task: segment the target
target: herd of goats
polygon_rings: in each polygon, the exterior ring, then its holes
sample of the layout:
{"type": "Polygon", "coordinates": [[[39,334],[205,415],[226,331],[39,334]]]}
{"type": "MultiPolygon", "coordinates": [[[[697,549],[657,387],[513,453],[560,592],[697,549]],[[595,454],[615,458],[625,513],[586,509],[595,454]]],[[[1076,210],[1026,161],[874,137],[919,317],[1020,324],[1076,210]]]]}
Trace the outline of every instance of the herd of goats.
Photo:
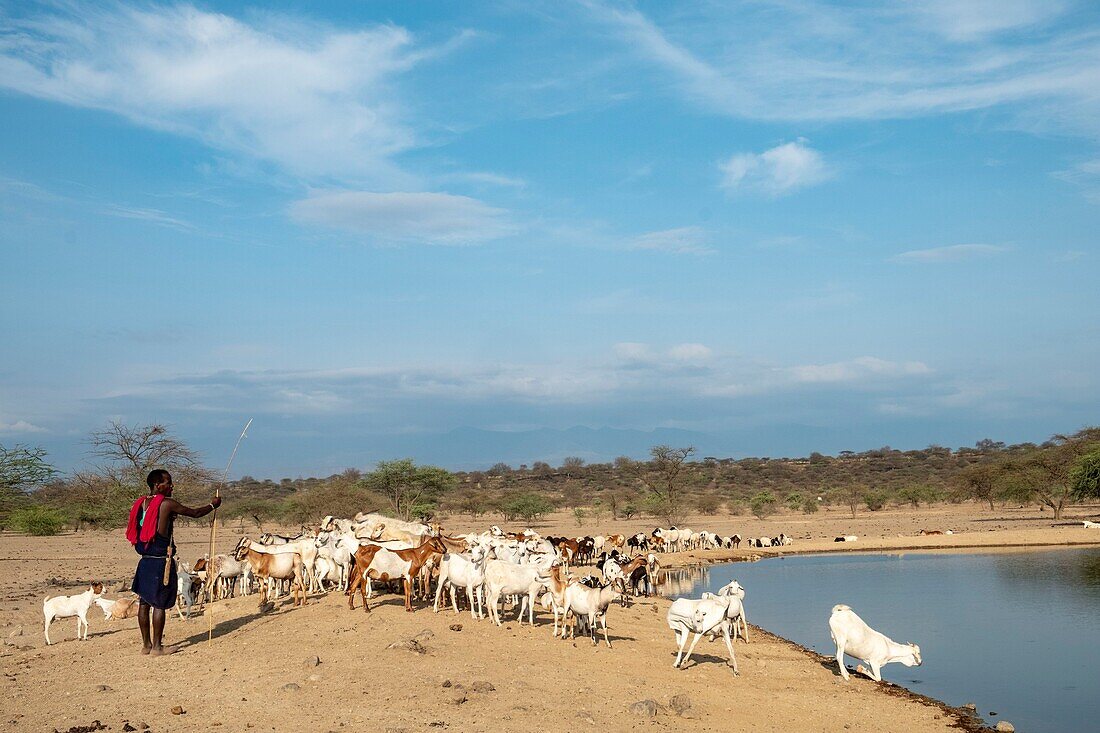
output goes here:
{"type": "MultiPolygon", "coordinates": [[[[432,602],[437,612],[446,592],[456,614],[461,593],[472,617],[502,625],[501,603],[510,600],[521,624],[525,613],[532,626],[536,604],[554,616],[553,636],[574,639],[579,629],[598,645],[597,628],[608,647],[607,611],[616,602],[625,605],[629,596],[653,594],[660,569],[659,553],[726,547],[788,545],[793,541],[785,535],[746,539],[676,528],[658,528],[647,534],[544,538],[534,531],[506,532],[495,526],[481,533],[445,535],[437,526],[360,513],[350,520],[327,516],[317,528],[292,537],[263,533],[257,542],[243,536],[232,554],[199,559],[191,568],[179,563],[180,616],[187,615],[199,595],[213,600],[231,596],[237,588],[244,594],[258,581],[261,608],[287,584],[295,605],[306,603],[307,592],[345,591],[351,609],[358,593],[367,612],[374,583],[400,582],[406,611],[412,611],[414,597],[432,602]],[[600,572],[580,578],[570,570],[588,563],[600,572]]],[[[676,633],[680,649],[675,666],[690,657],[694,644],[682,660],[689,634],[724,637],[736,672],[732,638],[747,638],[743,589],[736,581],[698,600],[678,599],[669,611],[668,624],[676,633]]]]}
{"type": "MultiPolygon", "coordinates": [[[[785,535],[745,539],[675,528],[658,528],[647,534],[582,537],[542,537],[532,531],[506,532],[495,526],[484,532],[448,535],[435,526],[360,513],[350,520],[327,516],[318,529],[290,537],[264,533],[257,542],[242,536],[233,553],[200,558],[191,567],[177,558],[178,583],[177,612],[187,619],[198,600],[211,601],[259,590],[261,611],[288,586],[295,606],[307,604],[307,592],[344,591],[351,609],[359,592],[365,612],[375,583],[400,583],[406,611],[412,611],[413,597],[432,602],[437,613],[445,591],[456,614],[460,594],[463,590],[471,617],[502,625],[500,603],[510,600],[521,625],[525,614],[533,626],[535,605],[553,614],[553,637],[575,638],[579,627],[597,645],[598,626],[608,647],[607,612],[616,601],[626,605],[628,595],[652,595],[661,566],[657,553],[689,550],[788,545],[793,541],[785,535]],[[569,569],[589,562],[601,573],[580,578],[569,569]]],[[[714,593],[703,593],[699,599],[679,598],[670,605],[666,619],[678,646],[674,668],[687,662],[701,638],[724,639],[735,675],[738,671],[732,640],[748,640],[744,589],[735,579],[714,593]],[[684,655],[690,635],[695,636],[684,655]]],[[[848,606],[837,605],[829,620],[842,676],[849,679],[842,657],[845,653],[870,663],[869,675],[878,681],[880,665],[895,661],[911,666],[921,664],[919,646],[898,644],[867,626],[848,606]]],[[[87,636],[87,609],[98,603],[107,618],[127,618],[137,613],[134,600],[105,601],[101,583],[82,594],[44,600],[47,644],[52,619],[75,616],[87,636]]]]}

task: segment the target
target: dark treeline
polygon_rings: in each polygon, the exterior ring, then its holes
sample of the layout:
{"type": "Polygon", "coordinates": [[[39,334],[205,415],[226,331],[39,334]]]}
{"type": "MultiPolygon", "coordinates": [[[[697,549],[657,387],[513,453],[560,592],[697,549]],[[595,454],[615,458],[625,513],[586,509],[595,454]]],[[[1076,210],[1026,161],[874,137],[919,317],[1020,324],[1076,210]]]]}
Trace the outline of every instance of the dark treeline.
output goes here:
{"type": "MultiPolygon", "coordinates": [[[[891,506],[974,500],[984,506],[1037,504],[1050,509],[1058,519],[1067,505],[1085,497],[1100,495],[1100,428],[1087,428],[1072,435],[1056,436],[1045,442],[1010,445],[985,439],[973,447],[953,449],[935,445],[919,450],[901,451],[886,447],[860,452],[844,451],[833,457],[814,452],[803,458],[726,458],[697,455],[692,447],[654,446],[647,461],[621,457],[610,463],[590,463],[572,456],[556,467],[540,461],[516,466],[499,463],[484,471],[454,472],[404,459],[379,462],[371,472],[351,468],[328,477],[258,480],[246,476],[221,488],[228,500],[219,516],[244,526],[313,524],[325,515],[350,516],[359,511],[376,511],[403,518],[441,519],[455,513],[475,518],[493,514],[502,520],[531,522],[554,510],[570,510],[579,521],[650,516],[676,522],[687,514],[752,513],[762,518],[781,511],[812,513],[827,505],[876,511],[891,506]]],[[[49,535],[64,527],[110,529],[124,523],[129,503],[144,492],[144,474],[155,466],[172,470],[181,502],[205,503],[218,479],[191,450],[162,426],[131,427],[114,423],[90,437],[91,455],[100,461],[95,467],[62,478],[53,470],[41,448],[0,448],[0,527],[49,535]]]]}

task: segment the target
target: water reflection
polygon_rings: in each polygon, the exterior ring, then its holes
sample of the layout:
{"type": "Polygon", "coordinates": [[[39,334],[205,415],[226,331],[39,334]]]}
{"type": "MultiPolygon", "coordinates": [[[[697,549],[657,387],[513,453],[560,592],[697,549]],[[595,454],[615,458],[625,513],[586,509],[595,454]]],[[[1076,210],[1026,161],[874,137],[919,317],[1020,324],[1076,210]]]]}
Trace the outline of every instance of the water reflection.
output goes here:
{"type": "Polygon", "coordinates": [[[693,595],[697,586],[701,587],[709,585],[710,573],[710,566],[705,564],[687,566],[663,569],[658,573],[657,584],[658,595],[671,598],[693,595]]]}

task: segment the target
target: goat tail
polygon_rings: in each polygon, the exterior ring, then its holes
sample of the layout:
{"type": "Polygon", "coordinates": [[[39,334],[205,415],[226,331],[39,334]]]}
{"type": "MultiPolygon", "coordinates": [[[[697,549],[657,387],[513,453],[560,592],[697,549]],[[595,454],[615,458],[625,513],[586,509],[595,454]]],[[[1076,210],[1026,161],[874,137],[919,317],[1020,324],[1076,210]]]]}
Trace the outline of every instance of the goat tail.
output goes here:
{"type": "Polygon", "coordinates": [[[849,606],[842,604],[838,604],[833,607],[831,612],[834,614],[845,611],[851,611],[851,608],[849,606]]]}

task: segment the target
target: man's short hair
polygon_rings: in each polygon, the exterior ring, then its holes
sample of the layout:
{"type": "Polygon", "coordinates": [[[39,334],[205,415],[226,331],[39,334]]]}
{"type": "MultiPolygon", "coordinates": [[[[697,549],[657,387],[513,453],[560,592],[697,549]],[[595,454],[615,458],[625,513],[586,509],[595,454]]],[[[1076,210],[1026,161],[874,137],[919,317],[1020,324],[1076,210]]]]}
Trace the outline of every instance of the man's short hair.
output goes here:
{"type": "Polygon", "coordinates": [[[169,477],[170,475],[168,471],[163,469],[154,469],[148,474],[146,482],[149,489],[153,490],[157,484],[161,483],[164,479],[169,477]]]}

